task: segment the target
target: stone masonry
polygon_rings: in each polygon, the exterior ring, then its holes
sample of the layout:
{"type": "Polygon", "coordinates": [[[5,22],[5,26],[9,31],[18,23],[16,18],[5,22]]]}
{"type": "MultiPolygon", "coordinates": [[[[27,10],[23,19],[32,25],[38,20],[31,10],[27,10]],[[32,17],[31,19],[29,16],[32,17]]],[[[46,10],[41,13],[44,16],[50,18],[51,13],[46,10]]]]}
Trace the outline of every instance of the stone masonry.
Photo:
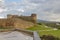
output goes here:
{"type": "Polygon", "coordinates": [[[6,28],[28,28],[34,26],[36,23],[36,14],[31,14],[31,16],[24,16],[12,15],[7,15],[7,18],[5,19],[0,19],[0,29],[1,27],[6,28]]]}

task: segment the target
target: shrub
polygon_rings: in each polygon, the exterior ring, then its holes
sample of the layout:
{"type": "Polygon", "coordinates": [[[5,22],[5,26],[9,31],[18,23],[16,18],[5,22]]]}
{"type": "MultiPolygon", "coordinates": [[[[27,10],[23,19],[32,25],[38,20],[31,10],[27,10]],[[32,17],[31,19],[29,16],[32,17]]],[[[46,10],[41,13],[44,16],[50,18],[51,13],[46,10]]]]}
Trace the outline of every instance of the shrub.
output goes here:
{"type": "Polygon", "coordinates": [[[40,37],[41,39],[42,40],[60,40],[60,39],[51,35],[44,35],[40,37]]]}

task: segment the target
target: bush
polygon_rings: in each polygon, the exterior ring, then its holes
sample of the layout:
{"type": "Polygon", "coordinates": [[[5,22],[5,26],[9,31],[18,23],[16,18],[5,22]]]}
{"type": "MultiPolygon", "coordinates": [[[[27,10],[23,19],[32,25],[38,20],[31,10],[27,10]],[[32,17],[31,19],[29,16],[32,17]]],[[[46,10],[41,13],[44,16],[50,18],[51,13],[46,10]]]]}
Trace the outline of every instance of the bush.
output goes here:
{"type": "Polygon", "coordinates": [[[60,29],[60,25],[59,27],[56,28],[60,29]]]}
{"type": "Polygon", "coordinates": [[[42,23],[38,23],[36,24],[42,25],[42,23]]]}
{"type": "Polygon", "coordinates": [[[41,39],[42,40],[60,40],[60,39],[51,35],[44,35],[40,37],[41,39]]]}

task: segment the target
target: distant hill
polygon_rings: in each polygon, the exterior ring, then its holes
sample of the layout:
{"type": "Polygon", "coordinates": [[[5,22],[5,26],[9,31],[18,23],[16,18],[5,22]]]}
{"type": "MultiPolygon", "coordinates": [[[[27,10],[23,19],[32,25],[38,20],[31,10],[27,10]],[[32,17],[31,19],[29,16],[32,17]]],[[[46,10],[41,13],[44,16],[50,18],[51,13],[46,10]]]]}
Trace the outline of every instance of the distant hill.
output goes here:
{"type": "Polygon", "coordinates": [[[48,21],[37,19],[37,23],[60,23],[60,22],[52,21],[48,21]]]}

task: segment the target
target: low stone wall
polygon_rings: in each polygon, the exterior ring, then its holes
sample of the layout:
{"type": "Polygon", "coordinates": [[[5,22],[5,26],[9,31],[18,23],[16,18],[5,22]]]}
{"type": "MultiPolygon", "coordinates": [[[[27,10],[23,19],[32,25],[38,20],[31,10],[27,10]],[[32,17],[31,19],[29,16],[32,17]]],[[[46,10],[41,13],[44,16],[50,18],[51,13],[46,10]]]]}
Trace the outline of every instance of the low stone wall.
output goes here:
{"type": "Polygon", "coordinates": [[[35,30],[33,33],[33,40],[41,40],[41,39],[35,30]]]}

